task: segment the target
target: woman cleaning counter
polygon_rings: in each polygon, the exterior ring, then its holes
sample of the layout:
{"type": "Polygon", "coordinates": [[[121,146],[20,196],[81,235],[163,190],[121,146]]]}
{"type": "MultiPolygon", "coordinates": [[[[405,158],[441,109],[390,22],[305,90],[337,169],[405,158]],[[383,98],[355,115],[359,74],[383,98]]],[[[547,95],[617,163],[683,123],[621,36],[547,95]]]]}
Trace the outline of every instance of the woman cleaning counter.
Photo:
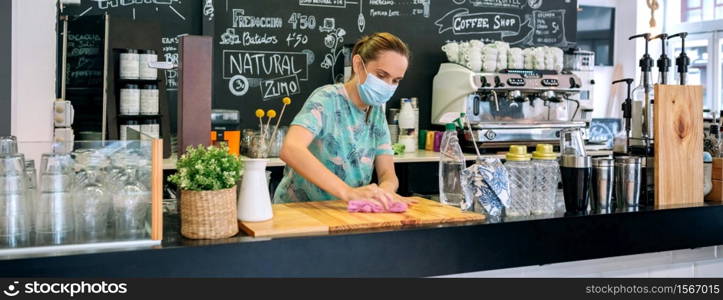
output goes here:
{"type": "Polygon", "coordinates": [[[341,199],[348,202],[353,200],[372,201],[386,209],[393,204],[388,201],[409,203],[413,202],[396,194],[399,183],[394,170],[393,154],[389,132],[381,105],[390,100],[407,69],[410,52],[406,44],[391,33],[375,33],[358,40],[352,51],[353,71],[351,79],[344,84],[328,85],[318,88],[309,98],[292,123],[281,151],[281,158],[288,164],[285,175],[275,193],[274,203],[341,199]],[[376,170],[380,184],[371,184],[372,170],[376,170]]]}

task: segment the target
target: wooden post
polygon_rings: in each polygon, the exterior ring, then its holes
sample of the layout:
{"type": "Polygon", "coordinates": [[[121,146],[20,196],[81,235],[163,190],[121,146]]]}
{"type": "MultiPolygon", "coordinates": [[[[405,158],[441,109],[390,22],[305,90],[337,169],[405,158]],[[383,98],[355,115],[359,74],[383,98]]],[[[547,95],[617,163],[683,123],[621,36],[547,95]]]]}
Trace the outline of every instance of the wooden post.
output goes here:
{"type": "Polygon", "coordinates": [[[153,139],[151,146],[152,163],[151,168],[151,198],[152,202],[151,213],[151,240],[162,240],[163,236],[163,188],[162,184],[163,180],[163,139],[153,139]]]}
{"type": "Polygon", "coordinates": [[[178,152],[179,158],[185,151],[187,146],[210,145],[211,119],[212,73],[212,37],[204,36],[184,36],[180,38],[179,75],[178,118],[178,152]]]}
{"type": "Polygon", "coordinates": [[[655,89],[654,116],[654,163],[655,207],[662,207],[683,204],[700,203],[704,202],[703,187],[704,183],[703,162],[703,92],[702,86],[656,85],[655,89]]]}

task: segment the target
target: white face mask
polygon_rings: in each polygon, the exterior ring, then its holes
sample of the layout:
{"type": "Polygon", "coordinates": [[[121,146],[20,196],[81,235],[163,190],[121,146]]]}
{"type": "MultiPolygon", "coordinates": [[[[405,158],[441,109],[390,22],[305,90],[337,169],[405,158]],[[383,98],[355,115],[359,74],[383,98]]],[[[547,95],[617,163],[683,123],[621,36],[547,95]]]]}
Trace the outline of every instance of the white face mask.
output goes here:
{"type": "Polygon", "coordinates": [[[358,90],[362,101],[366,104],[374,106],[380,106],[389,101],[395,92],[398,85],[393,85],[389,84],[367,71],[363,59],[362,61],[363,66],[367,76],[367,78],[363,84],[358,84],[358,90]]]}

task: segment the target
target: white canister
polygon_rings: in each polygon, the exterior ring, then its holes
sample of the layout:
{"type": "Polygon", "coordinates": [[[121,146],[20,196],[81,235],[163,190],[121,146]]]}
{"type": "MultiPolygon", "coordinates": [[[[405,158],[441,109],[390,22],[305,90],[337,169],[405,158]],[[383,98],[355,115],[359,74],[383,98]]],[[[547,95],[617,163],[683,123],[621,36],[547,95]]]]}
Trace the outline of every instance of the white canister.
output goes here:
{"type": "Polygon", "coordinates": [[[415,129],[415,119],[414,110],[412,106],[411,99],[403,98],[402,100],[401,107],[399,115],[399,121],[398,119],[400,129],[415,129]]]}
{"type": "Polygon", "coordinates": [[[135,49],[127,49],[122,53],[120,55],[120,67],[119,73],[121,79],[139,79],[140,73],[139,65],[140,57],[139,52],[135,49]]]}
{"type": "Polygon", "coordinates": [[[126,84],[120,91],[120,114],[125,115],[138,115],[140,111],[140,91],[137,84],[126,84]]]}
{"type": "Polygon", "coordinates": [[[412,105],[414,114],[414,123],[415,125],[414,130],[414,134],[418,139],[419,129],[419,102],[417,97],[412,97],[411,100],[412,105]]]}
{"type": "Polygon", "coordinates": [[[239,193],[237,214],[240,221],[251,222],[257,222],[269,220],[273,217],[270,194],[268,188],[268,184],[265,170],[268,160],[266,159],[246,159],[240,193],[239,193]]]}
{"type": "Polygon", "coordinates": [[[140,126],[141,136],[141,140],[154,139],[158,139],[159,137],[160,131],[160,127],[157,121],[155,120],[147,120],[141,125],[140,126]]]}
{"type": "Polygon", "coordinates": [[[158,75],[157,69],[149,66],[149,63],[157,62],[158,58],[156,52],[153,50],[144,50],[139,56],[139,75],[140,79],[145,80],[156,80],[158,75]]]}
{"type": "Polygon", "coordinates": [[[405,147],[405,153],[409,153],[416,152],[418,147],[418,142],[417,138],[413,135],[401,135],[397,138],[399,139],[399,143],[404,145],[405,147]]]}
{"type": "Polygon", "coordinates": [[[157,85],[149,84],[151,85],[145,85],[143,89],[140,92],[140,115],[157,115],[159,112],[159,93],[157,85]]]}
{"type": "Polygon", "coordinates": [[[136,120],[129,120],[124,123],[125,124],[120,125],[120,138],[121,140],[125,140],[136,139],[135,137],[137,137],[137,132],[140,132],[140,126],[136,120]]]}

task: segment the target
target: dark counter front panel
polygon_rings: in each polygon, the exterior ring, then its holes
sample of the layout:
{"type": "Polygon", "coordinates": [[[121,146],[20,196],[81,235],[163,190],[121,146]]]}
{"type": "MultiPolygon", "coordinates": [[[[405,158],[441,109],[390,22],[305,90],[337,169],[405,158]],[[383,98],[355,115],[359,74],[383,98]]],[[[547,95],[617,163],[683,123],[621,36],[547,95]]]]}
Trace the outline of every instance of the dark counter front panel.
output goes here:
{"type": "Polygon", "coordinates": [[[706,205],[695,207],[595,215],[522,220],[503,223],[422,228],[295,238],[261,239],[242,237],[211,241],[192,241],[173,235],[174,229],[167,230],[167,239],[161,249],[153,249],[0,261],[0,276],[11,277],[247,277],[403,277],[430,276],[590,259],[633,254],[710,246],[723,244],[723,205],[706,205]]]}

